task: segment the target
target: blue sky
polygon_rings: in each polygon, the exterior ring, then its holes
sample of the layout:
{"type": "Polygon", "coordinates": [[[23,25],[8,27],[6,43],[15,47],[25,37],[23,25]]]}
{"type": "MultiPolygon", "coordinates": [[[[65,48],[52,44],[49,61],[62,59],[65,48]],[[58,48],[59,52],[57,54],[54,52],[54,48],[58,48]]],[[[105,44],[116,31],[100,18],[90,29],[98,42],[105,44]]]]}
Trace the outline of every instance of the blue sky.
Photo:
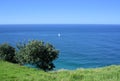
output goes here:
{"type": "Polygon", "coordinates": [[[120,24],[120,0],[0,0],[0,24],[120,24]]]}

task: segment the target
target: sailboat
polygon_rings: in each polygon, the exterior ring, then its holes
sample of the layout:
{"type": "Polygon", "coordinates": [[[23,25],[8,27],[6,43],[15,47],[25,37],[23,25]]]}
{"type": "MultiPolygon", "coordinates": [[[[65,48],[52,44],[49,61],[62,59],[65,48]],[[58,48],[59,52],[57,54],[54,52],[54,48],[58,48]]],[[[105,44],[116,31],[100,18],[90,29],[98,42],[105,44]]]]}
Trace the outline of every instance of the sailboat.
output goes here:
{"type": "Polygon", "coordinates": [[[62,36],[60,35],[62,34],[58,33],[58,37],[62,36]]]}

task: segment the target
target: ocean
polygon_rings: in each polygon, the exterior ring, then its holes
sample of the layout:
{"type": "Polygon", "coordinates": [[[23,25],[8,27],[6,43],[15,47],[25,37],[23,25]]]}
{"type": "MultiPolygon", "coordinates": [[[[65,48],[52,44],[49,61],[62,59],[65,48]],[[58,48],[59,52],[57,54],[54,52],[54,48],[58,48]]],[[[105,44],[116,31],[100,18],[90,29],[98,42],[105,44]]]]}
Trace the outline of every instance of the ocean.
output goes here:
{"type": "Polygon", "coordinates": [[[76,24],[49,24],[43,25],[35,24],[29,25],[31,24],[25,25],[0,25],[0,44],[3,43],[9,43],[14,46],[19,42],[26,42],[29,40],[43,40],[44,42],[48,42],[54,45],[56,49],[58,49],[60,52],[59,57],[58,59],[54,61],[54,63],[56,67],[55,69],[69,69],[71,70],[79,68],[93,68],[106,66],[111,65],[119,65],[120,63],[120,25],[112,25],[86,24],[80,24],[82,25],[76,24]]]}

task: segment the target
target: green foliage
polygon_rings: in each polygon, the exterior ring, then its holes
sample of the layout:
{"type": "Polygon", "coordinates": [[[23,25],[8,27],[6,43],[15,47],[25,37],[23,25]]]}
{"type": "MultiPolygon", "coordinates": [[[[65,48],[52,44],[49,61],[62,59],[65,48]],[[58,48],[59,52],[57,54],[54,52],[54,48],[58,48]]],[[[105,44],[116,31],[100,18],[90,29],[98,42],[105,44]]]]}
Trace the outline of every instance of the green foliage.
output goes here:
{"type": "Polygon", "coordinates": [[[28,64],[35,65],[39,68],[44,70],[45,71],[51,70],[55,67],[53,63],[53,59],[54,61],[57,57],[58,59],[58,52],[59,54],[58,50],[57,50],[53,47],[54,46],[48,43],[46,45],[45,43],[41,41],[33,40],[34,41],[30,41],[26,44],[18,44],[17,47],[18,47],[18,51],[16,53],[16,57],[19,63],[23,65],[24,64],[28,64]]]}
{"type": "Polygon", "coordinates": [[[31,68],[29,68],[15,64],[10,63],[2,61],[0,61],[0,81],[120,81],[120,65],[114,65],[106,67],[99,68],[87,69],[79,69],[71,71],[69,70],[61,70],[55,71],[45,72],[37,69],[31,68]]]}
{"type": "Polygon", "coordinates": [[[0,47],[0,59],[10,62],[16,63],[14,56],[15,58],[15,48],[6,43],[3,44],[1,44],[0,47]]]}
{"type": "Polygon", "coordinates": [[[54,46],[48,43],[45,43],[41,41],[33,40],[34,41],[29,41],[27,44],[23,43],[18,43],[16,47],[17,47],[16,51],[15,48],[14,48],[8,44],[7,43],[0,45],[0,60],[4,60],[9,62],[18,63],[22,65],[29,64],[33,65],[45,71],[52,70],[53,70],[54,66],[55,67],[53,63],[53,62],[57,57],[58,59],[58,52],[59,54],[58,50],[55,49],[55,47],[52,47],[54,46]]]}

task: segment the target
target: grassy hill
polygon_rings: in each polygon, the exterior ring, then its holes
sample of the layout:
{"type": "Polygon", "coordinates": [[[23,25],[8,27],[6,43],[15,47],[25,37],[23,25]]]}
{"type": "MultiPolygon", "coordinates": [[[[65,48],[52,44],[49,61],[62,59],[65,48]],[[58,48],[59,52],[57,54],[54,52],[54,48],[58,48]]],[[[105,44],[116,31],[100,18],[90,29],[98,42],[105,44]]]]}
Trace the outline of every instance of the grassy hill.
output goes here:
{"type": "Polygon", "coordinates": [[[114,66],[116,65],[101,68],[87,69],[79,69],[72,71],[62,70],[49,72],[45,72],[35,69],[22,66],[15,64],[10,63],[2,61],[0,61],[0,81],[120,81],[120,66],[114,66]]]}

